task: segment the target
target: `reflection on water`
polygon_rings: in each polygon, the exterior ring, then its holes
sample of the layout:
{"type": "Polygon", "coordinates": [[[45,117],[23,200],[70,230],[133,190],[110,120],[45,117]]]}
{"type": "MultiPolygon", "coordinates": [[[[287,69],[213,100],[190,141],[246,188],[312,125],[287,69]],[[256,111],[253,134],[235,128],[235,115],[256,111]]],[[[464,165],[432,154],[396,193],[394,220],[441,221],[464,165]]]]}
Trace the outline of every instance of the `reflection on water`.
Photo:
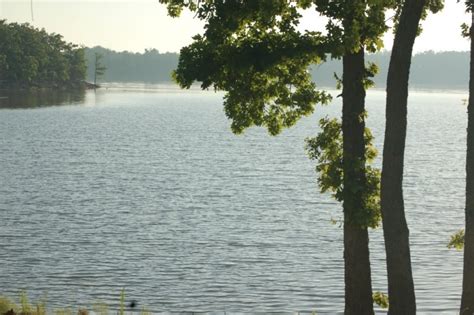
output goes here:
{"type": "Polygon", "coordinates": [[[84,103],[86,91],[82,90],[57,91],[45,90],[41,90],[39,91],[0,91],[0,109],[4,109],[8,108],[13,109],[26,108],[30,108],[65,105],[84,103]]]}

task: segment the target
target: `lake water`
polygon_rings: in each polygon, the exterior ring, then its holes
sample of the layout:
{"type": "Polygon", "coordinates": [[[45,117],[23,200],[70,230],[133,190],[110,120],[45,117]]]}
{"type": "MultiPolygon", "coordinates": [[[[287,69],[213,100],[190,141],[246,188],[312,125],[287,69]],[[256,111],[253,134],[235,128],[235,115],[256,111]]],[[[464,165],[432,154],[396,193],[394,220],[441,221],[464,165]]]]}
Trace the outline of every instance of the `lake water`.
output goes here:
{"type": "MultiPolygon", "coordinates": [[[[245,312],[316,312],[334,314],[343,311],[343,277],[342,228],[329,222],[341,219],[341,206],[317,190],[314,164],[304,153],[304,139],[317,133],[317,121],[325,115],[340,116],[341,107],[339,98],[330,106],[317,108],[316,113],[276,137],[270,137],[264,129],[254,127],[239,137],[232,134],[222,108],[222,93],[195,91],[182,92],[168,87],[120,89],[116,87],[67,98],[23,100],[19,98],[3,99],[0,116],[0,294],[15,297],[22,288],[34,299],[46,296],[49,306],[91,305],[100,300],[116,308],[121,288],[125,288],[127,300],[133,299],[153,312],[168,311],[245,312]]],[[[456,314],[460,303],[462,268],[462,252],[446,249],[449,236],[463,226],[464,218],[466,107],[462,100],[468,97],[464,92],[419,92],[410,93],[405,182],[406,213],[411,232],[411,249],[419,313],[456,314]]],[[[370,231],[374,290],[387,291],[382,233],[380,229],[370,231]]],[[[367,98],[369,125],[373,130],[377,147],[382,148],[384,126],[384,91],[370,91],[367,98]]]]}

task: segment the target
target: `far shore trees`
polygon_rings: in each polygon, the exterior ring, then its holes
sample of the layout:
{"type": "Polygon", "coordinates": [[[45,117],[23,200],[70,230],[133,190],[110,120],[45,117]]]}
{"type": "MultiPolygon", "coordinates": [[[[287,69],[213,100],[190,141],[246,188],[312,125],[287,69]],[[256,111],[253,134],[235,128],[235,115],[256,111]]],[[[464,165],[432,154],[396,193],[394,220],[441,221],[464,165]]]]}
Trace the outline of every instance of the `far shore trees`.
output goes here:
{"type": "Polygon", "coordinates": [[[0,87],[9,88],[57,88],[61,89],[82,87],[86,72],[86,66],[84,54],[84,49],[73,44],[63,41],[62,36],[58,34],[48,34],[44,29],[40,30],[27,24],[8,23],[4,20],[0,20],[0,87]]]}
{"type": "MultiPolygon", "coordinates": [[[[172,81],[171,73],[178,65],[179,53],[162,53],[154,49],[147,49],[141,53],[122,51],[116,51],[98,46],[84,49],[88,67],[86,79],[93,83],[94,77],[95,52],[104,54],[103,63],[107,65],[107,70],[100,82],[135,82],[158,83],[167,83],[172,81]]],[[[440,52],[427,51],[413,55],[410,73],[410,87],[428,89],[436,88],[449,89],[463,89],[468,87],[468,75],[469,53],[456,51],[440,52]]],[[[313,81],[319,86],[335,86],[334,73],[342,73],[342,65],[340,60],[328,60],[309,69],[313,81]]],[[[389,64],[390,54],[389,50],[375,53],[370,53],[365,56],[366,63],[376,63],[379,70],[373,80],[377,88],[385,88],[389,64]]]]}

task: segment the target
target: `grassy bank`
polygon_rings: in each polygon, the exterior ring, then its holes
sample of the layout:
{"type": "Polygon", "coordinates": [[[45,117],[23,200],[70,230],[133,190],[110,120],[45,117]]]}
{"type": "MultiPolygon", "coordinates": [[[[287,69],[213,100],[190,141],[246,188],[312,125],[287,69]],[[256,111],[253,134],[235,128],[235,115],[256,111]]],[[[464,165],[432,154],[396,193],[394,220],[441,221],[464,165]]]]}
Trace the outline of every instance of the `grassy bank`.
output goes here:
{"type": "Polygon", "coordinates": [[[145,308],[139,309],[133,301],[127,304],[125,301],[125,293],[123,289],[120,294],[119,309],[117,310],[113,310],[109,309],[108,305],[104,303],[96,303],[90,308],[84,308],[80,307],[76,308],[68,307],[70,308],[65,308],[51,309],[47,307],[47,300],[42,300],[31,302],[30,301],[26,292],[22,291],[19,295],[17,302],[13,299],[4,296],[0,296],[0,315],[45,315],[49,314],[60,315],[86,315],[91,314],[104,315],[113,314],[124,315],[127,313],[145,315],[151,315],[145,308]]]}

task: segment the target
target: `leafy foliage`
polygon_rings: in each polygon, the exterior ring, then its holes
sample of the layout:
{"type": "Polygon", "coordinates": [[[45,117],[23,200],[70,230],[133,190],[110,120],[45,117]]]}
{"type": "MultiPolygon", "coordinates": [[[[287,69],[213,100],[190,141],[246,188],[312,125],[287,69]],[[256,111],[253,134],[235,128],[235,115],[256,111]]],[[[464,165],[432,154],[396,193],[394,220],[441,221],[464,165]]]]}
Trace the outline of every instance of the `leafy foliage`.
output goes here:
{"type": "MultiPolygon", "coordinates": [[[[423,11],[422,10],[421,20],[425,20],[427,17],[429,12],[436,13],[440,12],[444,7],[444,0],[426,0],[426,2],[423,11]]],[[[393,30],[395,34],[399,22],[402,9],[404,2],[404,0],[394,0],[395,4],[396,2],[395,9],[395,14],[393,18],[394,24],[393,30]]],[[[419,25],[418,30],[418,35],[420,35],[422,31],[422,29],[421,25],[419,25]]]]}
{"type": "MultiPolygon", "coordinates": [[[[317,161],[316,171],[318,174],[318,182],[321,192],[330,192],[337,201],[343,202],[344,181],[343,160],[341,122],[336,119],[322,118],[319,123],[321,131],[316,137],[306,139],[306,149],[310,158],[317,161]]],[[[373,136],[367,127],[364,134],[366,146],[365,161],[354,161],[354,167],[365,167],[366,181],[364,187],[360,187],[360,183],[357,183],[350,189],[355,190],[361,189],[363,197],[363,208],[349,216],[351,223],[364,227],[378,227],[381,218],[380,207],[380,171],[365,163],[371,163],[377,155],[377,150],[372,144],[373,136]]]]}
{"type": "Polygon", "coordinates": [[[451,249],[454,248],[458,250],[464,249],[465,233],[464,229],[461,229],[458,231],[450,237],[450,240],[447,246],[447,247],[451,249]]]}
{"type": "Polygon", "coordinates": [[[0,84],[9,87],[71,87],[79,85],[85,77],[86,67],[83,49],[73,44],[64,42],[61,35],[57,34],[49,34],[43,29],[41,30],[34,28],[28,24],[6,23],[6,20],[0,20],[0,84]]]}
{"type": "Polygon", "coordinates": [[[471,30],[470,26],[465,23],[462,23],[461,26],[461,33],[463,37],[468,38],[470,37],[471,30]]]}
{"type": "MultiPolygon", "coordinates": [[[[189,88],[196,81],[200,82],[203,89],[212,88],[227,92],[224,101],[226,115],[232,120],[231,127],[235,133],[240,133],[250,126],[265,126],[272,135],[278,134],[282,129],[294,125],[298,119],[313,112],[316,103],[327,104],[331,98],[326,92],[317,90],[308,73],[308,65],[321,63],[329,53],[332,58],[339,58],[348,53],[357,52],[363,47],[369,52],[376,52],[383,47],[382,36],[388,29],[384,13],[389,9],[400,10],[404,0],[337,1],[317,0],[158,0],[167,5],[169,16],[178,17],[185,8],[194,12],[196,17],[206,22],[204,34],[195,36],[192,45],[182,48],[177,70],[174,73],[174,79],[184,88],[189,88]],[[303,10],[313,10],[327,18],[326,33],[311,31],[300,31],[298,27],[303,10]]],[[[428,0],[427,9],[437,10],[442,6],[443,0],[428,0]]]]}
{"type": "MultiPolygon", "coordinates": [[[[224,100],[225,113],[232,121],[231,126],[234,133],[241,133],[246,128],[253,126],[265,126],[272,135],[278,134],[282,129],[294,125],[299,118],[313,113],[316,103],[327,104],[331,98],[326,92],[317,90],[308,73],[308,65],[325,62],[327,54],[336,59],[363,49],[373,53],[383,46],[382,36],[388,29],[385,19],[386,9],[396,9],[402,4],[401,0],[344,1],[314,0],[200,0],[159,0],[168,6],[170,16],[178,16],[184,8],[195,12],[196,16],[206,22],[204,34],[195,36],[192,44],[182,49],[177,70],[173,76],[182,88],[188,88],[197,80],[203,89],[210,88],[227,91],[224,100]],[[298,30],[302,10],[314,10],[327,19],[326,33],[298,30]]],[[[307,147],[311,157],[318,161],[319,183],[322,191],[330,191],[337,200],[342,201],[342,190],[355,194],[362,194],[363,210],[357,204],[346,217],[351,223],[365,227],[378,225],[380,219],[379,198],[379,182],[380,172],[366,165],[376,154],[371,144],[372,137],[369,131],[365,131],[366,155],[362,160],[345,161],[345,165],[351,165],[355,168],[362,168],[365,175],[364,183],[345,181],[352,187],[343,187],[342,142],[341,123],[335,120],[322,119],[321,124],[322,131],[316,138],[308,140],[307,147]]],[[[374,63],[366,68],[363,85],[367,88],[373,85],[372,77],[378,71],[374,63]]],[[[365,119],[363,114],[360,119],[365,119]]]]}
{"type": "MultiPolygon", "coordinates": [[[[466,12],[472,12],[474,7],[474,1],[472,0],[465,0],[466,10],[466,12]]],[[[459,3],[459,0],[458,1],[459,3]]]]}
{"type": "Polygon", "coordinates": [[[387,309],[389,306],[389,300],[387,295],[382,292],[378,291],[373,293],[373,297],[374,303],[381,307],[383,309],[387,309]]]}
{"type": "MultiPolygon", "coordinates": [[[[471,36],[471,27],[466,23],[462,23],[461,26],[461,32],[462,36],[466,38],[470,38],[471,36]]],[[[465,2],[466,8],[466,12],[472,12],[474,5],[474,1],[472,0],[466,0],[465,2]]],[[[456,1],[459,2],[459,1],[460,0],[456,1]]]]}
{"type": "Polygon", "coordinates": [[[337,58],[348,52],[358,51],[363,44],[370,51],[376,51],[382,47],[382,35],[387,29],[385,22],[385,10],[396,5],[395,0],[361,1],[294,0],[263,0],[259,1],[241,0],[204,0],[200,1],[186,0],[159,0],[167,5],[170,16],[178,16],[185,7],[194,12],[196,16],[206,22],[204,35],[195,35],[193,44],[182,49],[177,70],[174,74],[175,80],[184,88],[188,88],[196,81],[200,81],[202,89],[211,88],[227,91],[224,101],[225,112],[232,121],[232,130],[236,133],[241,133],[246,128],[253,126],[265,126],[272,135],[278,134],[284,128],[292,126],[300,118],[314,112],[314,105],[318,103],[327,104],[331,98],[326,92],[317,90],[308,73],[308,65],[318,64],[326,59],[327,54],[337,58]],[[319,32],[298,30],[302,10],[312,9],[329,18],[326,28],[328,32],[324,35],[319,32]]]}
{"type": "Polygon", "coordinates": [[[331,54],[336,57],[341,57],[349,52],[357,52],[363,45],[368,52],[375,52],[379,50],[383,47],[382,35],[389,29],[385,21],[385,14],[386,10],[396,8],[400,3],[396,0],[349,1],[314,0],[315,10],[329,19],[326,25],[326,29],[328,32],[328,43],[331,48],[331,54]]]}

